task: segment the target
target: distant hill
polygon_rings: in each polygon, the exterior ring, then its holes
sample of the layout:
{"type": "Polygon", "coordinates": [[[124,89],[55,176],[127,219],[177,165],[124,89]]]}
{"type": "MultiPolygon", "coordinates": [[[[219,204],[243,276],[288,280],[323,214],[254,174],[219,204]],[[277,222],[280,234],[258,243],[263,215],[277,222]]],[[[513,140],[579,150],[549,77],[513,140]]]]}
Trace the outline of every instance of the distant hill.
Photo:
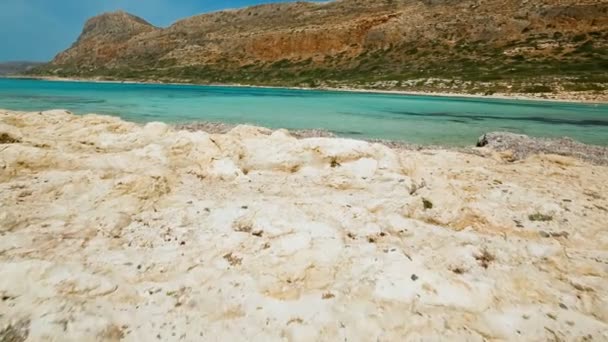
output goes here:
{"type": "Polygon", "coordinates": [[[44,64],[39,62],[15,61],[11,62],[0,62],[0,76],[12,75],[13,74],[18,74],[26,72],[33,68],[44,64]]]}
{"type": "Polygon", "coordinates": [[[75,44],[60,54],[49,64],[36,69],[35,73],[48,75],[193,82],[200,83],[236,83],[297,86],[344,85],[381,88],[430,88],[442,90],[546,92],[555,90],[604,91],[608,82],[608,3],[594,0],[339,0],[325,3],[290,3],[272,4],[199,15],[181,20],[166,28],[155,27],[142,19],[123,12],[107,13],[90,19],[75,44]]]}

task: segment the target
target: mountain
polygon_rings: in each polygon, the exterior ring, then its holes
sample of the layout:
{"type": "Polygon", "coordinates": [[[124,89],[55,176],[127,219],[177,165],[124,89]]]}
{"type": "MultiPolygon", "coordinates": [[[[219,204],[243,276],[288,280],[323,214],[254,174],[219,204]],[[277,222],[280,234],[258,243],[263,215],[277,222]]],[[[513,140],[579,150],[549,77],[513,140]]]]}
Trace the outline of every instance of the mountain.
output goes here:
{"type": "Polygon", "coordinates": [[[301,2],[263,5],[199,15],[181,20],[166,28],[158,28],[135,16],[123,12],[107,13],[88,20],[77,42],[35,73],[48,75],[210,83],[236,83],[278,85],[342,85],[384,88],[421,88],[537,92],[556,90],[605,90],[608,82],[608,3],[595,0],[340,0],[324,3],[301,2]]]}
{"type": "Polygon", "coordinates": [[[43,63],[36,62],[18,61],[12,61],[10,62],[0,62],[0,76],[24,73],[33,68],[42,65],[43,63]]]}

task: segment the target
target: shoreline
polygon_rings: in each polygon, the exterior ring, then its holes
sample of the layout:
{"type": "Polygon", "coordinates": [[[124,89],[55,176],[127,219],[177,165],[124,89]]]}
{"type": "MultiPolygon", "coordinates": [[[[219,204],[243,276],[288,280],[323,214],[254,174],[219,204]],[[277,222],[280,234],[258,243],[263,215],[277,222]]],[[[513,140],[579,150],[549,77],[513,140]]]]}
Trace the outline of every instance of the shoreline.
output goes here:
{"type": "Polygon", "coordinates": [[[458,93],[442,92],[395,90],[369,89],[363,89],[348,87],[320,87],[316,88],[285,86],[271,86],[257,85],[216,83],[206,84],[182,82],[139,81],[127,80],[105,80],[93,78],[81,78],[49,76],[5,75],[0,78],[15,79],[26,79],[61,82],[79,82],[98,83],[121,84],[164,85],[181,85],[196,86],[249,88],[272,89],[302,90],[305,91],[319,91],[375,94],[413,96],[474,99],[497,100],[530,101],[567,103],[577,103],[595,105],[608,104],[608,100],[604,101],[600,100],[591,100],[567,98],[546,98],[538,96],[516,93],[512,94],[500,93],[496,93],[491,95],[458,93]]]}
{"type": "MultiPolygon", "coordinates": [[[[379,144],[396,151],[446,151],[481,156],[478,148],[483,147],[496,153],[503,154],[509,162],[522,161],[531,156],[538,155],[554,155],[572,158],[592,164],[608,166],[608,145],[602,145],[585,143],[568,136],[548,138],[515,133],[504,131],[488,131],[477,137],[472,138],[470,144],[462,145],[422,144],[399,140],[368,138],[362,138],[342,136],[332,131],[321,128],[302,129],[272,128],[249,123],[234,124],[216,121],[198,121],[179,123],[153,122],[144,123],[132,121],[113,115],[89,113],[94,116],[114,118],[123,122],[141,127],[151,124],[159,124],[164,125],[177,132],[183,131],[192,133],[201,132],[208,134],[229,134],[233,131],[238,131],[244,127],[255,129],[265,135],[271,135],[281,132],[298,140],[321,138],[335,140],[346,140],[371,144],[379,144]]],[[[23,113],[27,112],[0,108],[0,114],[23,113]]],[[[65,112],[71,115],[77,115],[61,109],[55,109],[46,112],[65,112]]],[[[7,135],[0,135],[0,138],[11,138],[7,135]]]]}
{"type": "Polygon", "coordinates": [[[520,161],[534,155],[557,155],[565,157],[570,157],[596,165],[608,165],[608,146],[587,144],[566,136],[559,138],[545,138],[507,132],[486,132],[475,140],[470,145],[462,146],[438,145],[423,145],[404,141],[385,139],[371,139],[342,137],[331,131],[320,129],[303,129],[299,130],[285,129],[276,129],[246,124],[229,124],[218,122],[199,121],[188,123],[169,125],[177,131],[202,132],[209,134],[228,134],[233,130],[243,126],[254,127],[270,134],[274,132],[283,131],[298,140],[312,138],[344,139],[364,142],[372,144],[380,144],[397,151],[449,151],[480,156],[478,148],[483,146],[497,153],[504,153],[511,162],[520,161]]]}

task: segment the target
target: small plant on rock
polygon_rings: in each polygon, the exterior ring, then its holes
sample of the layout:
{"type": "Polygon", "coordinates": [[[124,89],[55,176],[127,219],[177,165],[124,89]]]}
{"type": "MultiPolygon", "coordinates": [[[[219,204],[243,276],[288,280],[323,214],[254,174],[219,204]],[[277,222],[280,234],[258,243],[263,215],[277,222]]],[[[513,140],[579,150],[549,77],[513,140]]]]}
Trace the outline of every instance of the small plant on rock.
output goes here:
{"type": "Polygon", "coordinates": [[[552,221],[553,219],[554,218],[550,215],[548,215],[540,213],[535,213],[528,216],[528,217],[530,221],[538,221],[543,222],[552,221]]]}

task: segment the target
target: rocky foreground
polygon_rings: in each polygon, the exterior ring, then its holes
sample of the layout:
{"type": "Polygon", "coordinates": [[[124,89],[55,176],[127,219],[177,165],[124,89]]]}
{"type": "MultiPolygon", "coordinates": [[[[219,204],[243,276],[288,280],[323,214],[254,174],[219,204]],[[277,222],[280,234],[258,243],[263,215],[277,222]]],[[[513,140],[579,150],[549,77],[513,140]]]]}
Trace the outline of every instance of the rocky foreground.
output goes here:
{"type": "Polygon", "coordinates": [[[533,154],[520,161],[487,147],[475,149],[476,154],[442,150],[406,151],[360,141],[331,138],[298,139],[285,132],[241,125],[224,134],[178,131],[158,122],[142,126],[106,116],[75,116],[67,112],[19,113],[0,110],[0,341],[162,340],[357,341],[444,340],[607,340],[608,332],[608,168],[565,156],[533,154]]]}

